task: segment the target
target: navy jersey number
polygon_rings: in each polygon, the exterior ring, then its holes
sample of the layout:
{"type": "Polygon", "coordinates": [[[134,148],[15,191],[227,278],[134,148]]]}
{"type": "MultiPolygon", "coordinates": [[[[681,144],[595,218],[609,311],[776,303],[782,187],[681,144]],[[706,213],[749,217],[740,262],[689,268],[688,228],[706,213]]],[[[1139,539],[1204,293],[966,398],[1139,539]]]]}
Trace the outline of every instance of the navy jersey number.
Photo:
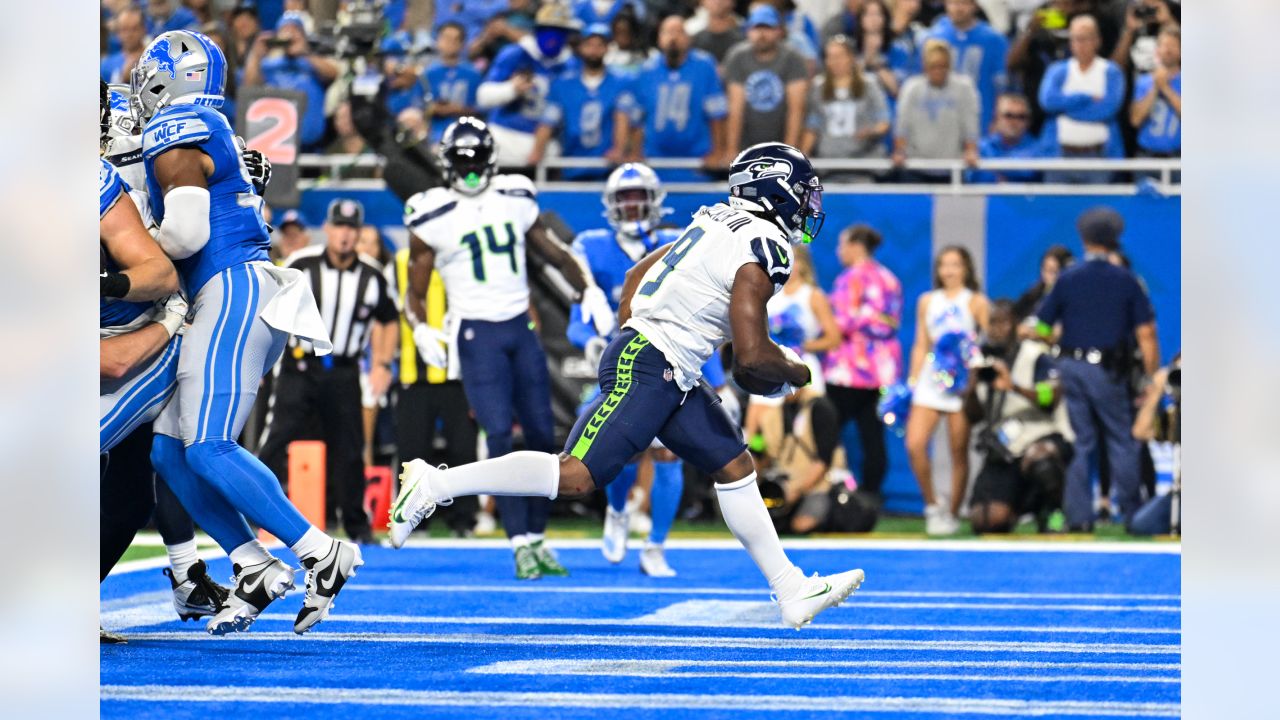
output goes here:
{"type": "Polygon", "coordinates": [[[669,251],[665,254],[661,261],[666,266],[657,278],[644,284],[640,289],[639,294],[646,296],[650,296],[656,291],[667,276],[703,236],[705,232],[701,227],[693,226],[688,229],[673,245],[669,251]]]}
{"type": "MultiPolygon", "coordinates": [[[[516,235],[512,223],[506,223],[504,227],[506,232],[506,244],[500,244],[492,226],[485,226],[482,230],[486,237],[487,250],[490,254],[507,255],[512,274],[518,273],[518,261],[515,254],[516,244],[516,235]]],[[[469,247],[471,254],[474,278],[480,282],[486,282],[486,275],[484,256],[485,248],[481,245],[479,234],[474,231],[463,236],[461,243],[469,247]]]]}

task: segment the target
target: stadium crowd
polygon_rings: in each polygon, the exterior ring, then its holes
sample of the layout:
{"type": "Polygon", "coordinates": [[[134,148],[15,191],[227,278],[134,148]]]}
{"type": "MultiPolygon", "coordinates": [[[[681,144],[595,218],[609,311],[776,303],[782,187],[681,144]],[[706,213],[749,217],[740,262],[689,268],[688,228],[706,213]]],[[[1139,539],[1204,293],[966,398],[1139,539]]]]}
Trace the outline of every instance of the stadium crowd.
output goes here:
{"type": "MultiPolygon", "coordinates": [[[[376,151],[352,117],[353,93],[369,79],[399,142],[434,142],[449,122],[464,114],[485,117],[495,132],[503,168],[530,166],[551,154],[619,162],[655,157],[697,159],[705,172],[664,170],[663,180],[697,179],[721,172],[736,152],[763,139],[786,141],[816,158],[893,159],[895,171],[841,173],[829,180],[934,182],[940,175],[900,167],[912,159],[1047,158],[1180,157],[1180,2],[1173,0],[763,0],[575,0],[563,4],[530,0],[144,0],[104,0],[101,75],[109,83],[125,83],[149,37],[172,28],[199,30],[216,41],[228,57],[228,100],[221,110],[236,124],[238,90],[262,87],[299,91],[306,99],[299,130],[302,151],[357,155],[376,151]]],[[[1127,178],[1107,171],[1038,173],[970,169],[966,181],[1096,183],[1127,178]]],[[[565,170],[564,178],[604,179],[608,168],[565,170]]]]}

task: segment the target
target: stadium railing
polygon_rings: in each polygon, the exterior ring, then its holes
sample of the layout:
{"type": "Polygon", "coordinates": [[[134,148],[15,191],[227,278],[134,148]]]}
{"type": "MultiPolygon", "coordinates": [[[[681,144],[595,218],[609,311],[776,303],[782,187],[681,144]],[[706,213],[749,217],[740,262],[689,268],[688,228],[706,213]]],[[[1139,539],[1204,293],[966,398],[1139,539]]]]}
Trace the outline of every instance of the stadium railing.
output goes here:
{"type": "MultiPolygon", "coordinates": [[[[826,183],[828,191],[868,194],[937,193],[976,195],[1019,194],[1060,195],[1131,195],[1144,192],[1172,195],[1181,195],[1180,159],[1141,158],[1137,159],[982,159],[975,169],[997,171],[1078,172],[1107,171],[1121,175],[1132,174],[1134,181],[1115,181],[1104,184],[1002,183],[969,183],[964,180],[965,172],[972,169],[959,160],[908,160],[904,169],[947,174],[946,183],[908,183],[892,182],[826,183]]],[[[319,178],[305,178],[299,181],[299,189],[330,186],[338,183],[353,189],[375,189],[383,186],[381,180],[344,177],[344,172],[353,168],[364,169],[381,166],[384,159],[376,155],[339,155],[303,154],[298,156],[298,167],[323,175],[319,178]]],[[[604,159],[551,157],[535,168],[535,181],[540,188],[551,190],[602,190],[604,181],[548,180],[551,169],[605,168],[610,166],[604,159]]],[[[819,171],[841,171],[887,173],[896,169],[889,159],[815,159],[814,164],[819,171]]],[[[701,169],[701,161],[695,158],[648,158],[644,162],[655,169],[701,169]]],[[[669,191],[706,192],[722,189],[722,182],[673,182],[665,184],[669,191]]]]}

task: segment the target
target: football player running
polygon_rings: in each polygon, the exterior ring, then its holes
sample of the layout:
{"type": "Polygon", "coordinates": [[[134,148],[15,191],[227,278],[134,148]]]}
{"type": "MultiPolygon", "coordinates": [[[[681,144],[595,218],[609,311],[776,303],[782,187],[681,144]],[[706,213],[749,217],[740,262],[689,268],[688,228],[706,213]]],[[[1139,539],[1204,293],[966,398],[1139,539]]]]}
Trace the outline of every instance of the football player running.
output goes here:
{"type": "Polygon", "coordinates": [[[326,617],[335,597],[363,561],[357,545],[335,540],[310,524],[289,501],[272,472],[236,442],[254,402],[262,375],[277,362],[290,333],[312,340],[322,355],[331,347],[313,297],[301,273],[273,267],[268,259],[269,237],[261,203],[230,126],[216,108],[222,105],[227,63],[220,49],[204,35],[186,30],[159,34],[146,48],[132,73],[130,102],[142,127],[142,157],[152,211],[159,228],[156,241],[174,261],[194,312],[178,362],[177,391],[156,422],[152,464],[187,508],[202,508],[212,517],[196,519],[230,556],[236,576],[234,591],[206,627],[214,635],[247,629],[267,605],[294,587],[294,569],[269,554],[250,532],[246,517],[290,546],[307,571],[305,599],[293,626],[301,634],[326,617]]]}
{"type": "MultiPolygon", "coordinates": [[[[609,174],[602,200],[609,227],[582,231],[575,240],[573,250],[587,264],[597,285],[603,289],[615,311],[621,298],[625,273],[651,251],[680,237],[680,229],[658,229],[663,216],[672,211],[662,206],[666,194],[653,170],[642,163],[626,163],[609,174]]],[[[640,556],[640,570],[648,576],[672,577],[677,574],[667,563],[663,546],[678,509],[683,492],[683,462],[657,441],[647,451],[624,466],[616,479],[604,488],[608,499],[601,552],[612,563],[621,563],[625,559],[631,522],[628,499],[636,480],[640,458],[652,463],[653,475],[650,503],[652,523],[648,537],[640,556]]],[[[574,345],[584,350],[588,362],[595,368],[611,337],[601,337],[592,323],[583,322],[581,308],[575,305],[571,310],[567,336],[574,345]]],[[[702,369],[704,379],[714,388],[724,386],[724,375],[718,352],[714,353],[702,369]]]]}
{"type": "MultiPolygon", "coordinates": [[[[526,176],[495,174],[497,147],[485,122],[465,116],[445,129],[438,154],[448,183],[409,198],[404,219],[410,232],[409,289],[405,307],[422,359],[429,366],[448,367],[451,379],[460,376],[467,399],[485,433],[489,456],[497,459],[512,452],[512,416],[519,418],[527,449],[552,457],[556,447],[546,357],[530,320],[526,244],[557,267],[579,294],[583,317],[603,335],[613,331],[615,318],[606,298],[575,258],[541,223],[534,185],[526,176]],[[433,269],[438,269],[445,288],[448,310],[444,334],[426,325],[425,299],[433,269]]],[[[525,579],[568,574],[543,541],[553,495],[497,493],[498,508],[514,552],[517,578],[525,579]]],[[[400,548],[417,522],[409,524],[399,503],[390,510],[405,531],[392,536],[392,544],[400,548]]]]}
{"type": "Polygon", "coordinates": [[[810,369],[799,357],[769,340],[766,303],[785,284],[791,269],[789,244],[812,240],[822,226],[821,184],[808,159],[792,147],[779,143],[765,143],[742,150],[730,167],[728,202],[700,209],[679,239],[653,252],[626,274],[618,317],[623,329],[605,350],[598,372],[602,393],[577,422],[561,455],[527,451],[448,469],[434,469],[420,459],[405,463],[391,526],[392,543],[402,539],[438,505],[467,494],[559,496],[584,494],[612,482],[627,462],[657,437],[667,448],[712,476],[726,524],[760,569],[779,604],[784,625],[798,629],[823,610],[843,602],[865,579],[861,570],[808,578],[787,558],[759,492],[754,465],[740,433],[701,381],[701,368],[716,347],[730,338],[734,343],[735,378],[750,392],[778,396],[810,382],[810,369]]]}

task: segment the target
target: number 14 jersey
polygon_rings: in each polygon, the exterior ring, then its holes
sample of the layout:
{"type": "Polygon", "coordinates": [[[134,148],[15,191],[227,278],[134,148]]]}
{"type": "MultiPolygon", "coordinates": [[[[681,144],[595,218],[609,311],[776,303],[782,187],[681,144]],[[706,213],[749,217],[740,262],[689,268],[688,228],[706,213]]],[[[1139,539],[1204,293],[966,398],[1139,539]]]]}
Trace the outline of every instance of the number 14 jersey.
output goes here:
{"type": "Polygon", "coordinates": [[[535,189],[530,179],[517,175],[495,175],[484,191],[476,195],[466,195],[450,188],[438,187],[414,195],[406,202],[405,223],[411,234],[427,244],[435,253],[435,265],[443,282],[451,318],[497,322],[508,320],[529,309],[529,292],[526,273],[525,235],[539,215],[535,189]]]}
{"type": "Polygon", "coordinates": [[[692,222],[663,258],[648,269],[631,300],[631,317],[625,325],[638,331],[660,350],[674,369],[676,383],[686,392],[699,383],[702,367],[717,348],[731,337],[729,314],[730,296],[738,269],[743,265],[753,263],[760,265],[773,282],[775,295],[789,277],[792,270],[788,238],[777,224],[722,204],[717,204],[695,212],[692,222]]]}

